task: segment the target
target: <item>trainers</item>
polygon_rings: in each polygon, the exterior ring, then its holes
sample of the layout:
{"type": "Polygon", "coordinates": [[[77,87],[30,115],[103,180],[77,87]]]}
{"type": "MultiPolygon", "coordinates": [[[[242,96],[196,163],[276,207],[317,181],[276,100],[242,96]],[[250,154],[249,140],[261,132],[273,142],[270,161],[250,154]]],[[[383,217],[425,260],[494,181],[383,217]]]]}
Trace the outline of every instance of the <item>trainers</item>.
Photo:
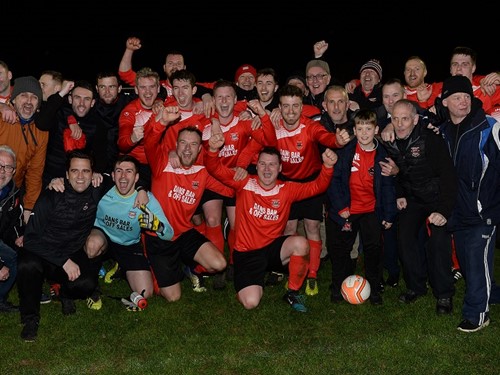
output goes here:
{"type": "Polygon", "coordinates": [[[53,300],[59,299],[59,297],[61,285],[57,283],[54,283],[50,285],[50,293],[51,299],[55,299],[53,300]]]}
{"type": "Polygon", "coordinates": [[[462,273],[461,273],[460,269],[452,269],[453,279],[454,277],[454,282],[456,282],[463,277],[462,273]]]}
{"type": "Polygon", "coordinates": [[[308,278],[306,281],[306,286],[305,291],[306,295],[311,296],[317,295],[319,292],[317,280],[313,278],[308,278]]]}
{"type": "Polygon", "coordinates": [[[21,338],[26,342],[33,342],[36,340],[39,324],[39,320],[35,318],[29,318],[31,319],[27,319],[25,323],[21,332],[21,338]]]}
{"type": "Polygon", "coordinates": [[[89,309],[96,310],[100,310],[102,307],[101,291],[99,286],[98,286],[91,295],[90,297],[86,299],[87,306],[89,309]]]}
{"type": "Polygon", "coordinates": [[[185,266],[184,271],[185,275],[189,278],[192,284],[192,288],[195,292],[199,293],[208,291],[204,285],[204,280],[202,276],[203,275],[199,275],[192,270],[187,266],[185,266]]]}
{"type": "Polygon", "coordinates": [[[86,299],[87,306],[89,309],[96,310],[100,310],[102,307],[102,300],[99,295],[95,297],[90,297],[86,299]],[[93,299],[96,298],[98,299],[93,299]]]}
{"type": "Polygon", "coordinates": [[[489,325],[490,321],[489,317],[481,324],[475,324],[466,319],[465,319],[458,325],[457,329],[460,331],[470,333],[478,331],[485,327],[489,325]]]}
{"type": "Polygon", "coordinates": [[[302,312],[307,312],[307,309],[305,305],[305,296],[299,294],[297,293],[299,292],[289,291],[283,296],[284,301],[288,303],[295,311],[302,312]]]}
{"type": "Polygon", "coordinates": [[[284,274],[282,273],[274,272],[270,272],[265,283],[266,286],[272,286],[277,285],[282,282],[284,278],[284,274]]]}
{"type": "Polygon", "coordinates": [[[394,288],[398,286],[399,282],[399,275],[390,275],[387,279],[385,283],[386,285],[391,287],[394,288]]]}
{"type": "Polygon", "coordinates": [[[40,299],[40,304],[47,304],[51,302],[51,298],[50,295],[46,294],[47,293],[42,293],[40,299]]]}
{"type": "Polygon", "coordinates": [[[119,266],[118,262],[115,262],[114,266],[108,271],[104,277],[105,284],[106,283],[112,283],[115,275],[117,272],[119,268],[119,266]]]}
{"type": "Polygon", "coordinates": [[[220,272],[215,274],[213,277],[213,289],[216,290],[221,290],[225,289],[226,285],[226,275],[225,270],[224,272],[220,272]]]}
{"type": "Polygon", "coordinates": [[[6,313],[13,312],[19,312],[19,307],[12,304],[11,302],[7,301],[2,301],[4,302],[0,302],[0,312],[8,312],[6,313]]]}
{"type": "Polygon", "coordinates": [[[69,298],[60,298],[62,305],[62,311],[63,315],[71,315],[76,313],[76,305],[74,300],[69,298]]]}

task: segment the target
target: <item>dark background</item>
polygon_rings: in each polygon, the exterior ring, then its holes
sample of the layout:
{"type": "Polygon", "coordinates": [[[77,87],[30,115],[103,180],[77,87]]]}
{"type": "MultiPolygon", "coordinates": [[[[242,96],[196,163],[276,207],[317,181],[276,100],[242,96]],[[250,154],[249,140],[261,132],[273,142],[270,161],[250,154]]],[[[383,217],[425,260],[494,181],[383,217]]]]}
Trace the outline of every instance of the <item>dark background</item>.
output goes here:
{"type": "Polygon", "coordinates": [[[500,31],[493,29],[498,22],[495,15],[485,7],[439,13],[435,8],[438,3],[382,2],[361,3],[349,1],[341,6],[336,2],[305,1],[301,5],[296,2],[234,2],[221,4],[213,1],[204,6],[187,3],[174,4],[164,1],[109,2],[104,0],[98,3],[91,1],[46,2],[29,5],[25,2],[9,0],[2,8],[0,60],[6,61],[15,77],[33,75],[38,78],[44,69],[60,70],[67,79],[87,79],[93,82],[98,71],[117,70],[128,36],[136,36],[142,39],[142,49],[134,53],[133,66],[135,70],[145,66],[156,69],[164,79],[163,65],[166,51],[174,49],[184,52],[187,68],[194,72],[199,82],[225,78],[233,80],[237,67],[246,62],[258,68],[272,67],[277,70],[281,82],[296,70],[304,71],[307,61],[313,57],[313,43],[324,38],[329,44],[329,49],[324,57],[329,63],[333,77],[343,83],[359,76],[359,67],[370,58],[380,58],[383,69],[383,80],[395,77],[403,79],[404,63],[409,56],[418,55],[427,63],[428,71],[427,82],[441,81],[449,75],[449,62],[452,49],[460,44],[471,47],[478,51],[477,74],[485,74],[500,69],[498,61],[500,31]]]}

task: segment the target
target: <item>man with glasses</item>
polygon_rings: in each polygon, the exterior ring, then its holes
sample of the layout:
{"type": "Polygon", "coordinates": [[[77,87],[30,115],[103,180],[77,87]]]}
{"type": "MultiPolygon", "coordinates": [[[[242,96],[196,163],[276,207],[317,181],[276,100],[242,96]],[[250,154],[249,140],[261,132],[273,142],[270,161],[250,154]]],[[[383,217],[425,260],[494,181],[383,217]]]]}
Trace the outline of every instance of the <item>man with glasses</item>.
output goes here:
{"type": "Polygon", "coordinates": [[[16,156],[13,150],[7,145],[0,145],[0,206],[2,209],[0,211],[0,312],[16,312],[20,309],[8,301],[8,295],[16,279],[17,271],[17,253],[16,248],[19,243],[19,234],[21,230],[22,221],[20,219],[22,213],[22,209],[19,198],[20,192],[12,179],[15,172],[16,162],[16,156]]]}
{"type": "Polygon", "coordinates": [[[309,89],[309,94],[304,97],[303,103],[313,105],[317,107],[323,112],[322,102],[323,102],[324,93],[331,80],[330,69],[328,63],[322,60],[315,59],[309,61],[306,66],[306,78],[307,86],[309,89]]]}

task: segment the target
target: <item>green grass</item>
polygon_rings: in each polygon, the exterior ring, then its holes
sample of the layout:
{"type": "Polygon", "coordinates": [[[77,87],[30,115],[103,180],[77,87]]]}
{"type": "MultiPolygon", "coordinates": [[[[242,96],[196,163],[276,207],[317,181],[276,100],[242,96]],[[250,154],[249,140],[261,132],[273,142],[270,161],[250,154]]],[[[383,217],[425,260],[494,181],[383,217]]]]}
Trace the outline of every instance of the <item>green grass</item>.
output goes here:
{"type": "MultiPolygon", "coordinates": [[[[385,290],[383,306],[334,304],[329,300],[330,266],[329,262],[319,270],[320,295],[307,298],[308,313],[296,313],[280,299],[285,291],[282,285],[266,288],[261,305],[253,311],[246,311],[237,303],[231,283],[224,291],[213,291],[208,279],[208,293],[197,294],[191,290],[187,280],[183,283],[183,295],[180,301],[170,304],[157,296],[149,300],[149,305],[143,312],[128,312],[119,301],[103,296],[103,308],[98,311],[89,310],[83,301],[77,301],[77,314],[67,317],[62,315],[60,302],[40,306],[42,318],[36,343],[26,343],[20,339],[19,314],[0,314],[0,374],[198,374],[241,375],[306,374],[498,374],[500,363],[500,329],[497,321],[500,315],[500,305],[493,305],[491,311],[492,323],[486,329],[470,334],[460,332],[455,328],[459,322],[464,280],[458,281],[454,313],[450,316],[436,316],[435,299],[429,294],[410,305],[403,305],[396,300],[403,287],[385,290]]],[[[106,285],[101,279],[104,295],[126,297],[130,292],[125,281],[118,280],[106,285]]],[[[13,289],[10,300],[17,301],[17,292],[13,289]]]]}

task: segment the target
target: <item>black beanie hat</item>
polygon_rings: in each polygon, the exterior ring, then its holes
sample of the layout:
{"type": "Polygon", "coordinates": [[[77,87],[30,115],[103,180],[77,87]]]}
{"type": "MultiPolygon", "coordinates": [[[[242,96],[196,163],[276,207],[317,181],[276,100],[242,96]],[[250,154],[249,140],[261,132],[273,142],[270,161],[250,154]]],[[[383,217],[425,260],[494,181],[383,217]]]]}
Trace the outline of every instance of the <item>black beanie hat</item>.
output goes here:
{"type": "Polygon", "coordinates": [[[473,91],[471,81],[467,77],[460,75],[455,75],[457,76],[452,76],[446,79],[443,83],[441,98],[444,99],[448,97],[453,94],[460,92],[469,94],[472,99],[473,95],[473,91]]]}
{"type": "Polygon", "coordinates": [[[14,87],[11,96],[10,101],[14,100],[18,95],[24,92],[28,92],[32,93],[38,97],[38,105],[40,105],[43,99],[42,90],[39,81],[35,77],[31,76],[26,76],[24,77],[20,77],[14,80],[14,87]]]}

